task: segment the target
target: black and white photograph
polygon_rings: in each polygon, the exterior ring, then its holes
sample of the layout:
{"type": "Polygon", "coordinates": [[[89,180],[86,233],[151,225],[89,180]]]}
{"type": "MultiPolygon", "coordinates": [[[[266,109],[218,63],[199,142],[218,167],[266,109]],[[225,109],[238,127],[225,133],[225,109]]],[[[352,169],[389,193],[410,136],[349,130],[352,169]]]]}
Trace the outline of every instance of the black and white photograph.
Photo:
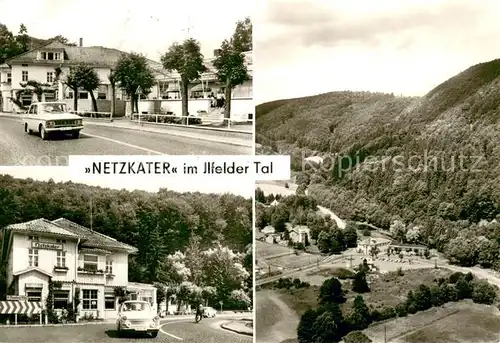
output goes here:
{"type": "Polygon", "coordinates": [[[172,190],[166,181],[163,186],[136,186],[126,189],[103,182],[88,184],[45,174],[43,170],[50,167],[0,169],[0,342],[137,342],[149,338],[159,342],[216,342],[249,343],[253,341],[253,305],[252,192],[237,187],[212,193],[201,187],[196,191],[180,186],[172,190]]]}
{"type": "Polygon", "coordinates": [[[255,333],[257,343],[386,343],[496,343],[500,341],[500,171],[500,47],[498,17],[500,3],[496,1],[378,1],[260,0],[258,10],[252,18],[255,26],[255,49],[256,155],[291,155],[291,180],[257,182],[255,190],[255,333]]]}
{"type": "Polygon", "coordinates": [[[241,155],[253,153],[254,106],[252,80],[253,73],[251,3],[236,3],[225,0],[203,1],[119,0],[83,1],[45,0],[29,0],[22,3],[14,0],[0,0],[0,166],[66,166],[70,155],[241,155]]]}

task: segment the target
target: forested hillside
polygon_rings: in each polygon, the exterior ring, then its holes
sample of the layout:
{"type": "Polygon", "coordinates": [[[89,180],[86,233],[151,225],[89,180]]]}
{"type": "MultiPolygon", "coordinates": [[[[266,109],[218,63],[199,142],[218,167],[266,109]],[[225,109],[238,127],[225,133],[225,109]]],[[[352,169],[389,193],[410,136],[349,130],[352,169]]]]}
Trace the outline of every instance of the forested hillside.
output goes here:
{"type": "Polygon", "coordinates": [[[388,230],[395,222],[403,233],[411,229],[418,232],[418,240],[447,252],[449,257],[463,264],[478,264],[489,265],[498,259],[500,227],[494,220],[500,218],[500,59],[473,66],[443,83],[421,98],[408,98],[385,94],[362,92],[337,92],[261,105],[257,107],[257,140],[265,148],[292,155],[292,167],[296,172],[301,172],[303,158],[316,154],[325,158],[322,168],[310,166],[305,173],[299,173],[298,182],[308,185],[308,192],[321,204],[330,208],[344,218],[368,222],[388,230]]]}
{"type": "MultiPolygon", "coordinates": [[[[155,282],[163,271],[168,256],[180,251],[184,252],[192,239],[196,237],[202,249],[209,249],[219,245],[226,246],[237,252],[246,253],[248,245],[252,243],[252,200],[229,194],[222,195],[194,193],[179,193],[163,190],[158,193],[148,193],[141,191],[114,190],[71,183],[38,182],[29,179],[25,180],[15,179],[9,176],[0,175],[0,227],[15,223],[41,218],[52,220],[63,217],[90,228],[91,215],[90,208],[92,200],[92,229],[139,248],[139,252],[131,259],[129,267],[129,280],[140,282],[155,282]]],[[[245,266],[251,272],[251,255],[245,266]]]]}

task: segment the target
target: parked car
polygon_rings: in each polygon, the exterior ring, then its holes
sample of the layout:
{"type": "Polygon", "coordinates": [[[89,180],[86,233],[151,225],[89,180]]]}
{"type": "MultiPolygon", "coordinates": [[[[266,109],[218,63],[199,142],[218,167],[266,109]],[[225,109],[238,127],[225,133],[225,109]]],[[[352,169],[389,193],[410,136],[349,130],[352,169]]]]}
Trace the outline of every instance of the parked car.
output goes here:
{"type": "Polygon", "coordinates": [[[31,104],[27,113],[23,117],[23,121],[24,131],[30,134],[34,132],[38,132],[43,140],[47,140],[50,134],[55,132],[70,133],[73,138],[78,138],[81,130],[83,129],[83,120],[80,116],[68,112],[66,104],[63,102],[41,102],[31,104]]]}
{"type": "Polygon", "coordinates": [[[119,335],[125,332],[140,332],[149,333],[153,338],[157,337],[160,327],[160,319],[151,306],[149,302],[143,301],[125,301],[120,306],[118,312],[118,317],[116,323],[116,329],[119,335]]]}
{"type": "Polygon", "coordinates": [[[215,317],[217,312],[214,308],[210,307],[204,307],[204,309],[203,314],[205,318],[208,318],[215,317]]]}

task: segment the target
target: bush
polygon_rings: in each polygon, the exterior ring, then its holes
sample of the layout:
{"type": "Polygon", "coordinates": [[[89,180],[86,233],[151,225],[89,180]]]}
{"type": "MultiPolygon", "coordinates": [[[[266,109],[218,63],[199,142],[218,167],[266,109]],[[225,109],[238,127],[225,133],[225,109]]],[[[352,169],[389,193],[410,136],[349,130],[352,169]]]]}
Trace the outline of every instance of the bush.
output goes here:
{"type": "Polygon", "coordinates": [[[482,281],[477,281],[473,283],[472,299],[475,303],[491,305],[493,304],[496,298],[496,293],[495,288],[486,281],[480,280],[482,281]]]}
{"type": "Polygon", "coordinates": [[[336,272],[336,274],[337,278],[343,280],[348,279],[352,279],[355,277],[355,273],[353,271],[343,268],[339,268],[336,272]]]}
{"type": "Polygon", "coordinates": [[[364,229],[362,233],[363,235],[363,236],[367,237],[371,236],[371,231],[368,229],[364,229]]]}
{"type": "Polygon", "coordinates": [[[384,307],[380,312],[380,320],[392,319],[392,318],[396,317],[396,312],[394,308],[392,307],[384,307]]]}

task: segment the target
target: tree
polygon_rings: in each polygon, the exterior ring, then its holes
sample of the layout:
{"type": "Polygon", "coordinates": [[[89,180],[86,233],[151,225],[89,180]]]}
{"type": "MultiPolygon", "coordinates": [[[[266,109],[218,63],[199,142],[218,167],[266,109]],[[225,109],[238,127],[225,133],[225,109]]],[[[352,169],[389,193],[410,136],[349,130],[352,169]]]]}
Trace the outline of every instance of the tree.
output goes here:
{"type": "Polygon", "coordinates": [[[153,72],[149,66],[146,57],[142,55],[134,53],[129,54],[123,54],[119,59],[114,70],[114,74],[117,85],[131,98],[131,107],[132,113],[138,112],[138,103],[141,95],[149,94],[152,86],[154,85],[155,79],[153,72]],[[141,94],[136,94],[139,89],[141,90],[141,94]]]}
{"type": "Polygon", "coordinates": [[[28,36],[28,32],[26,27],[24,24],[20,24],[20,27],[18,35],[16,38],[16,40],[21,49],[19,53],[17,54],[20,54],[29,50],[30,48],[30,37],[28,36]]]}
{"type": "Polygon", "coordinates": [[[366,279],[366,272],[363,270],[361,270],[356,273],[352,284],[352,288],[354,292],[359,293],[365,293],[370,291],[370,289],[366,279]]]}
{"type": "Polygon", "coordinates": [[[347,226],[344,231],[344,236],[347,249],[348,248],[352,248],[357,246],[357,242],[358,238],[356,229],[354,226],[350,225],[347,226]]]}
{"type": "Polygon", "coordinates": [[[350,323],[354,330],[362,330],[366,328],[371,322],[370,311],[363,298],[361,295],[355,296],[353,307],[353,312],[350,317],[350,323]]]}
{"type": "Polygon", "coordinates": [[[92,101],[92,111],[97,113],[97,104],[94,92],[99,86],[100,82],[99,77],[97,73],[93,68],[88,65],[84,64],[79,64],[74,71],[74,76],[76,79],[76,83],[82,88],[90,94],[92,101]]]}
{"type": "Polygon", "coordinates": [[[319,315],[316,319],[312,327],[314,334],[314,342],[319,343],[324,343],[339,342],[342,336],[338,325],[333,315],[328,310],[319,315]]]}
{"type": "Polygon", "coordinates": [[[406,225],[400,220],[395,220],[391,225],[389,231],[393,238],[399,241],[402,241],[404,237],[405,239],[406,229],[406,225]]]}
{"type": "Polygon", "coordinates": [[[318,310],[312,309],[307,309],[301,317],[299,323],[297,330],[297,334],[299,343],[310,343],[314,341],[313,339],[315,334],[314,329],[313,331],[313,326],[316,320],[320,314],[318,310]]]}
{"type": "Polygon", "coordinates": [[[245,62],[244,52],[252,50],[252,24],[250,18],[247,18],[243,21],[239,21],[236,26],[235,32],[230,40],[224,40],[221,45],[220,52],[214,62],[214,66],[217,70],[217,76],[219,80],[225,84],[225,97],[226,101],[225,114],[225,118],[230,118],[231,110],[232,91],[237,85],[241,85],[250,78],[245,62]]]}
{"type": "Polygon", "coordinates": [[[432,305],[432,294],[429,287],[426,285],[421,284],[418,288],[414,293],[414,303],[417,310],[417,311],[421,311],[429,309],[432,305]]]}
{"type": "Polygon", "coordinates": [[[372,245],[374,246],[371,246],[369,253],[372,258],[375,259],[379,253],[380,251],[380,250],[377,245],[372,245]]]}
{"type": "Polygon", "coordinates": [[[37,101],[40,102],[43,100],[43,95],[51,86],[48,84],[43,84],[37,81],[33,80],[30,80],[25,83],[22,83],[21,86],[22,87],[26,90],[28,95],[34,93],[37,97],[37,101]]]}
{"type": "Polygon", "coordinates": [[[328,231],[324,230],[319,233],[317,240],[317,245],[319,250],[323,253],[328,253],[330,252],[332,248],[333,234],[331,231],[328,231]]]}
{"type": "Polygon", "coordinates": [[[345,302],[344,292],[343,292],[341,283],[337,278],[333,277],[324,281],[320,289],[318,297],[318,302],[321,304],[337,303],[341,303],[345,302]]]}
{"type": "Polygon", "coordinates": [[[201,51],[200,43],[193,38],[189,38],[180,44],[176,42],[171,45],[166,53],[161,57],[161,61],[165,69],[170,72],[175,70],[179,73],[181,80],[181,90],[182,110],[183,122],[189,114],[188,103],[188,87],[191,82],[200,78],[202,73],[206,71],[206,69],[201,51]]]}

